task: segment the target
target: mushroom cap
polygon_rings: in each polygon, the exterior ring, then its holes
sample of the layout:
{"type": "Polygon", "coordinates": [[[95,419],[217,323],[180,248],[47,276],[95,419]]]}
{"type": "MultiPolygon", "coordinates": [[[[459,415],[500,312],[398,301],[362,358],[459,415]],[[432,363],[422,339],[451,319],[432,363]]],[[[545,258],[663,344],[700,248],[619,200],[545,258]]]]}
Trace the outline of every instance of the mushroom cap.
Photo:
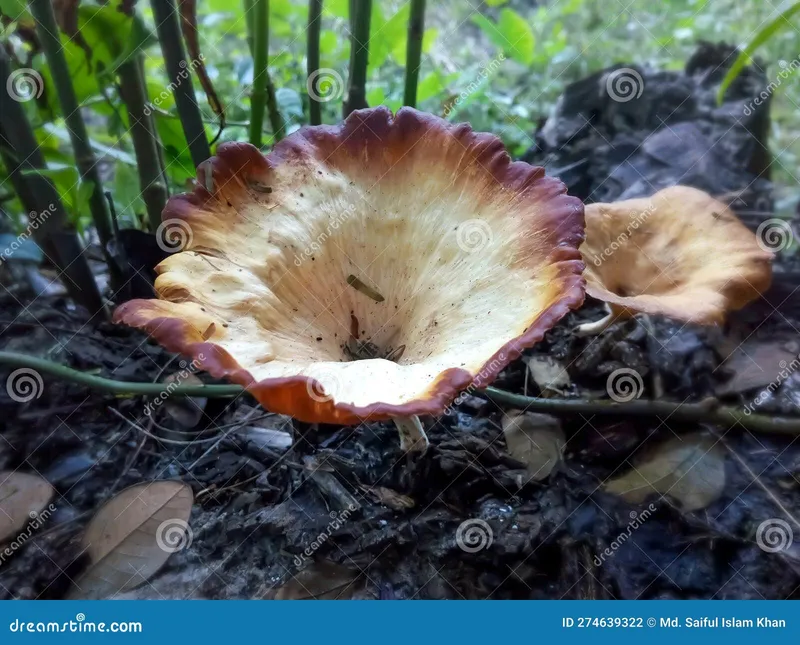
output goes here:
{"type": "Polygon", "coordinates": [[[609,204],[598,203],[585,206],[586,238],[581,250],[586,266],[586,294],[610,304],[615,315],[631,315],[638,312],[666,315],[677,319],[704,324],[722,323],[728,312],[739,309],[763,293],[770,286],[772,253],[760,246],[755,235],[733,213],[728,207],[705,192],[687,186],[674,186],[660,191],[648,198],[633,199],[609,204]]]}
{"type": "Polygon", "coordinates": [[[421,414],[440,414],[463,388],[485,386],[525,348],[534,345],[566,312],[583,304],[584,288],[579,246],[583,238],[583,205],[556,179],[544,176],[544,169],[511,160],[499,139],[406,107],[394,115],[384,107],[353,112],[340,126],[305,127],[284,139],[266,157],[250,144],[227,143],[199,167],[195,191],[170,198],[163,215],[167,237],[183,237],[183,248],[159,264],[155,286],[159,299],[128,301],[115,310],[114,321],[143,329],[171,351],[191,356],[202,369],[245,386],[265,408],[308,422],[348,424],[421,414]],[[381,356],[405,346],[397,363],[380,357],[354,361],[347,345],[354,328],[364,346],[380,348],[381,356]]]}

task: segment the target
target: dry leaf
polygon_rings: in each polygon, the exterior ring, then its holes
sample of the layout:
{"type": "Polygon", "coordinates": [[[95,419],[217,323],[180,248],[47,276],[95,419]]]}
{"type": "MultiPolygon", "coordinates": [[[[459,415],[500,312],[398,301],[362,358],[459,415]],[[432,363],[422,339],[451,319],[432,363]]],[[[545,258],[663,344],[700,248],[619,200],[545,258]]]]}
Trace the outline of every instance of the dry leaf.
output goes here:
{"type": "Polygon", "coordinates": [[[353,594],[359,591],[361,585],[356,584],[359,572],[329,561],[321,561],[295,574],[292,579],[279,589],[275,596],[275,600],[298,600],[319,599],[330,600],[339,599],[343,600],[352,598],[353,594]]]}
{"type": "Polygon", "coordinates": [[[571,380],[566,370],[560,363],[548,356],[532,356],[527,359],[527,366],[531,377],[540,389],[544,395],[552,393],[560,394],[571,385],[571,380]]]}
{"type": "Polygon", "coordinates": [[[632,470],[620,477],[609,481],[605,486],[606,491],[620,496],[632,503],[640,503],[653,493],[667,494],[681,503],[683,510],[688,512],[704,508],[716,500],[725,488],[725,455],[712,438],[698,433],[673,438],[647,452],[632,470]]]}
{"type": "Polygon", "coordinates": [[[187,522],[191,513],[193,498],[191,487],[182,482],[165,480],[134,485],[120,492],[99,509],[86,528],[83,543],[91,561],[89,569],[80,577],[70,595],[71,599],[98,599],[107,598],[141,584],[157,572],[172,553],[187,547],[191,542],[191,533],[187,522]]]}
{"type": "Polygon", "coordinates": [[[797,343],[790,342],[776,343],[772,342],[766,343],[753,342],[738,346],[726,359],[722,364],[723,369],[733,373],[732,378],[716,388],[716,395],[734,394],[765,387],[778,380],[779,373],[798,359],[798,348],[797,343]]]}
{"type": "Polygon", "coordinates": [[[387,487],[377,486],[370,487],[366,486],[360,486],[364,492],[369,494],[380,503],[394,510],[401,510],[413,508],[416,502],[410,497],[401,494],[387,487]]]}
{"type": "Polygon", "coordinates": [[[255,448],[261,450],[269,450],[286,451],[292,444],[292,436],[287,432],[280,430],[255,426],[247,426],[237,430],[236,435],[244,441],[250,444],[255,448]]]}
{"type": "Polygon", "coordinates": [[[509,454],[516,459],[526,464],[528,473],[533,480],[540,481],[549,476],[556,464],[561,460],[566,440],[557,419],[548,415],[511,411],[504,417],[502,426],[509,454]]]}
{"type": "MultiPolygon", "coordinates": [[[[171,397],[164,402],[164,407],[169,416],[181,426],[187,429],[195,428],[202,419],[207,403],[207,397],[171,397]]],[[[181,371],[169,375],[162,382],[167,385],[203,385],[203,382],[195,375],[181,371]]]]}
{"type": "Polygon", "coordinates": [[[19,472],[1,472],[0,477],[0,542],[13,538],[44,509],[53,495],[53,488],[47,481],[37,476],[19,472]]]}

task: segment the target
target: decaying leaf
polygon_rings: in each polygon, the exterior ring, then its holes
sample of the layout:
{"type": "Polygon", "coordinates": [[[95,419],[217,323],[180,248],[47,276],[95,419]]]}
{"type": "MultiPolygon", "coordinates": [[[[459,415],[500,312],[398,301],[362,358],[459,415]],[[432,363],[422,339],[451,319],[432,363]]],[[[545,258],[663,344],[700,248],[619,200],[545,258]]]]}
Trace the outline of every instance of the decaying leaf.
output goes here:
{"type": "Polygon", "coordinates": [[[172,553],[187,547],[191,541],[191,533],[187,523],[192,509],[193,495],[191,488],[183,482],[166,480],[134,485],[120,492],[102,506],[86,527],[83,542],[91,561],[89,568],[77,581],[69,596],[73,599],[103,599],[133,588],[145,581],[157,572],[172,553]]]}
{"type": "Polygon", "coordinates": [[[632,503],[640,503],[653,493],[668,495],[681,503],[682,509],[687,512],[698,510],[707,507],[721,495],[725,485],[725,454],[712,437],[699,433],[673,438],[645,453],[632,470],[618,478],[610,480],[605,486],[606,491],[620,496],[632,503]]]}
{"type": "Polygon", "coordinates": [[[291,435],[286,431],[256,426],[247,426],[237,430],[236,435],[242,440],[248,443],[254,448],[258,450],[267,450],[284,451],[291,447],[293,441],[291,435]]]}
{"type": "Polygon", "coordinates": [[[278,590],[275,596],[275,600],[301,600],[316,599],[333,600],[337,599],[342,600],[351,599],[364,585],[357,583],[360,571],[350,569],[339,564],[327,561],[321,561],[297,573],[283,586],[278,590]]]}
{"type": "Polygon", "coordinates": [[[401,494],[389,488],[380,486],[360,486],[365,493],[369,494],[380,503],[394,510],[401,510],[413,508],[416,502],[410,497],[401,494]]]}
{"type": "Polygon", "coordinates": [[[791,365],[797,365],[799,360],[800,348],[796,342],[752,342],[737,346],[736,350],[731,353],[722,364],[723,369],[734,374],[731,378],[716,389],[718,395],[734,394],[767,387],[772,383],[778,381],[781,371],[786,369],[791,365]]]}
{"type": "Polygon", "coordinates": [[[502,425],[509,453],[513,457],[526,464],[528,473],[533,480],[540,481],[548,477],[556,465],[561,460],[566,440],[558,420],[548,415],[516,411],[511,411],[504,417],[502,425]]]}
{"type": "MultiPolygon", "coordinates": [[[[207,403],[207,397],[171,397],[164,402],[164,408],[169,416],[181,426],[188,429],[194,428],[200,423],[207,403]]],[[[166,377],[163,381],[166,386],[175,385],[203,385],[203,383],[196,375],[180,371],[166,377]]]]}
{"type": "Polygon", "coordinates": [[[565,368],[556,360],[548,356],[532,356],[527,359],[527,366],[531,377],[545,396],[552,393],[559,394],[563,394],[563,390],[569,387],[571,383],[570,378],[565,368]]]}
{"type": "Polygon", "coordinates": [[[54,492],[52,486],[45,480],[37,476],[19,472],[1,472],[0,477],[0,542],[12,539],[33,519],[43,510],[50,500],[54,492]]]}

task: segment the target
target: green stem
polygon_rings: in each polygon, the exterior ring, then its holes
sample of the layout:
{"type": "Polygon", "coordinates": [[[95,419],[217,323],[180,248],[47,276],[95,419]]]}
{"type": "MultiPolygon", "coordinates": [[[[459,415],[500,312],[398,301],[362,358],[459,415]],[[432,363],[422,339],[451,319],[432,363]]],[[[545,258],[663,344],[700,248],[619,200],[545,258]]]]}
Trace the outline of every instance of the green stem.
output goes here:
{"type": "MultiPolygon", "coordinates": [[[[795,435],[800,434],[800,417],[777,417],[753,414],[748,415],[737,408],[721,406],[719,402],[713,399],[691,404],[663,401],[638,400],[622,403],[607,401],[595,401],[535,398],[516,394],[489,387],[484,390],[477,390],[472,393],[504,406],[563,415],[589,414],[620,416],[662,417],[680,421],[715,424],[728,427],[738,422],[746,429],[762,432],[795,435]]],[[[23,354],[0,351],[0,363],[14,367],[25,367],[66,380],[118,394],[188,396],[219,397],[235,396],[243,393],[243,388],[237,385],[172,385],[168,389],[164,384],[127,382],[114,380],[87,374],[44,359],[23,354]]]]}
{"type": "Polygon", "coordinates": [[[309,11],[307,35],[307,79],[313,79],[312,86],[308,88],[310,121],[310,125],[318,125],[322,124],[321,115],[321,103],[314,97],[319,96],[318,87],[318,80],[313,76],[320,66],[320,51],[321,17],[323,4],[322,0],[309,0],[309,11]]]}
{"type": "Polygon", "coordinates": [[[144,395],[154,396],[163,394],[171,396],[185,396],[220,397],[235,396],[243,393],[243,388],[237,385],[173,385],[169,387],[160,383],[145,383],[120,381],[88,374],[41,358],[10,352],[0,352],[0,363],[14,367],[27,367],[42,373],[97,389],[117,394],[144,395]]]}
{"type": "Polygon", "coordinates": [[[404,105],[416,107],[418,80],[423,43],[424,27],[425,0],[411,0],[410,16],[408,26],[406,68],[404,95],[404,105]]]}
{"type": "Polygon", "coordinates": [[[137,54],[119,68],[120,88],[121,97],[127,108],[130,134],[133,142],[137,163],[140,190],[148,216],[151,232],[155,232],[161,222],[161,214],[167,201],[167,187],[162,181],[162,174],[157,141],[150,126],[150,118],[147,109],[147,96],[139,70],[141,54],[137,54]]]}
{"type": "Polygon", "coordinates": [[[107,255],[107,244],[112,238],[110,215],[104,197],[96,160],[74,90],[70,73],[59,36],[59,31],[50,0],[31,0],[30,9],[36,22],[37,31],[46,59],[51,71],[62,113],[69,133],[77,167],[82,179],[92,185],[93,191],[89,202],[89,206],[103,250],[107,255]]]}
{"type": "Polygon", "coordinates": [[[754,414],[747,415],[741,409],[723,406],[716,399],[709,399],[696,403],[686,403],[646,400],[637,400],[621,403],[610,401],[598,401],[549,399],[524,396],[489,387],[482,391],[476,391],[475,394],[501,405],[517,408],[556,414],[591,414],[617,416],[663,417],[678,421],[718,424],[722,426],[729,427],[737,423],[750,430],[792,435],[800,433],[800,418],[790,417],[776,417],[754,414]]]}
{"type": "Polygon", "coordinates": [[[355,110],[368,107],[366,99],[366,86],[368,67],[371,10],[372,0],[353,0],[350,5],[355,11],[355,15],[350,19],[353,26],[351,41],[351,63],[348,82],[348,95],[344,108],[345,117],[355,110]]]}
{"type": "Polygon", "coordinates": [[[263,120],[267,97],[267,86],[269,6],[268,0],[253,0],[254,23],[253,28],[253,84],[251,94],[250,143],[260,148],[262,143],[263,120]]]}
{"type": "Polygon", "coordinates": [[[200,110],[196,100],[192,80],[191,67],[187,63],[180,25],[174,0],[150,0],[167,73],[186,140],[193,162],[197,166],[209,158],[211,154],[200,110]]]}

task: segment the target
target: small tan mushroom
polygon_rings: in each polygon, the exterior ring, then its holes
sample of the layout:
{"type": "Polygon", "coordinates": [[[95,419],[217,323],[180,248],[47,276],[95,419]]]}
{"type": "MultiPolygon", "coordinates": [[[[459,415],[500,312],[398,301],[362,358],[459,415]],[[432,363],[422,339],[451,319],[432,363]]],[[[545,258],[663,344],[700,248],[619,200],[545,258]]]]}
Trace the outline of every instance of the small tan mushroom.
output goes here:
{"type": "Polygon", "coordinates": [[[585,206],[586,238],[580,249],[586,265],[587,294],[608,304],[610,312],[604,319],[580,326],[577,333],[584,335],[598,333],[615,320],[640,313],[665,315],[676,319],[702,324],[715,324],[723,322],[727,313],[741,308],[764,292],[770,286],[772,253],[759,245],[755,234],[740,222],[728,207],[703,191],[683,186],[674,186],[660,191],[648,198],[634,199],[608,204],[598,203],[585,206]]]}
{"type": "Polygon", "coordinates": [[[267,157],[249,144],[226,143],[199,170],[195,192],[171,198],[162,218],[187,240],[183,249],[160,263],[155,287],[160,299],[129,301],[115,311],[115,321],[143,329],[167,348],[193,357],[204,370],[247,387],[265,408],[305,421],[351,425],[366,420],[397,419],[406,447],[424,443],[416,414],[438,415],[464,388],[485,386],[525,348],[534,345],[564,314],[583,303],[583,265],[578,248],[583,238],[583,207],[579,200],[566,195],[565,186],[539,168],[511,160],[499,139],[405,107],[394,116],[385,107],[354,112],[340,127],[305,127],[277,144],[267,157]]]}

